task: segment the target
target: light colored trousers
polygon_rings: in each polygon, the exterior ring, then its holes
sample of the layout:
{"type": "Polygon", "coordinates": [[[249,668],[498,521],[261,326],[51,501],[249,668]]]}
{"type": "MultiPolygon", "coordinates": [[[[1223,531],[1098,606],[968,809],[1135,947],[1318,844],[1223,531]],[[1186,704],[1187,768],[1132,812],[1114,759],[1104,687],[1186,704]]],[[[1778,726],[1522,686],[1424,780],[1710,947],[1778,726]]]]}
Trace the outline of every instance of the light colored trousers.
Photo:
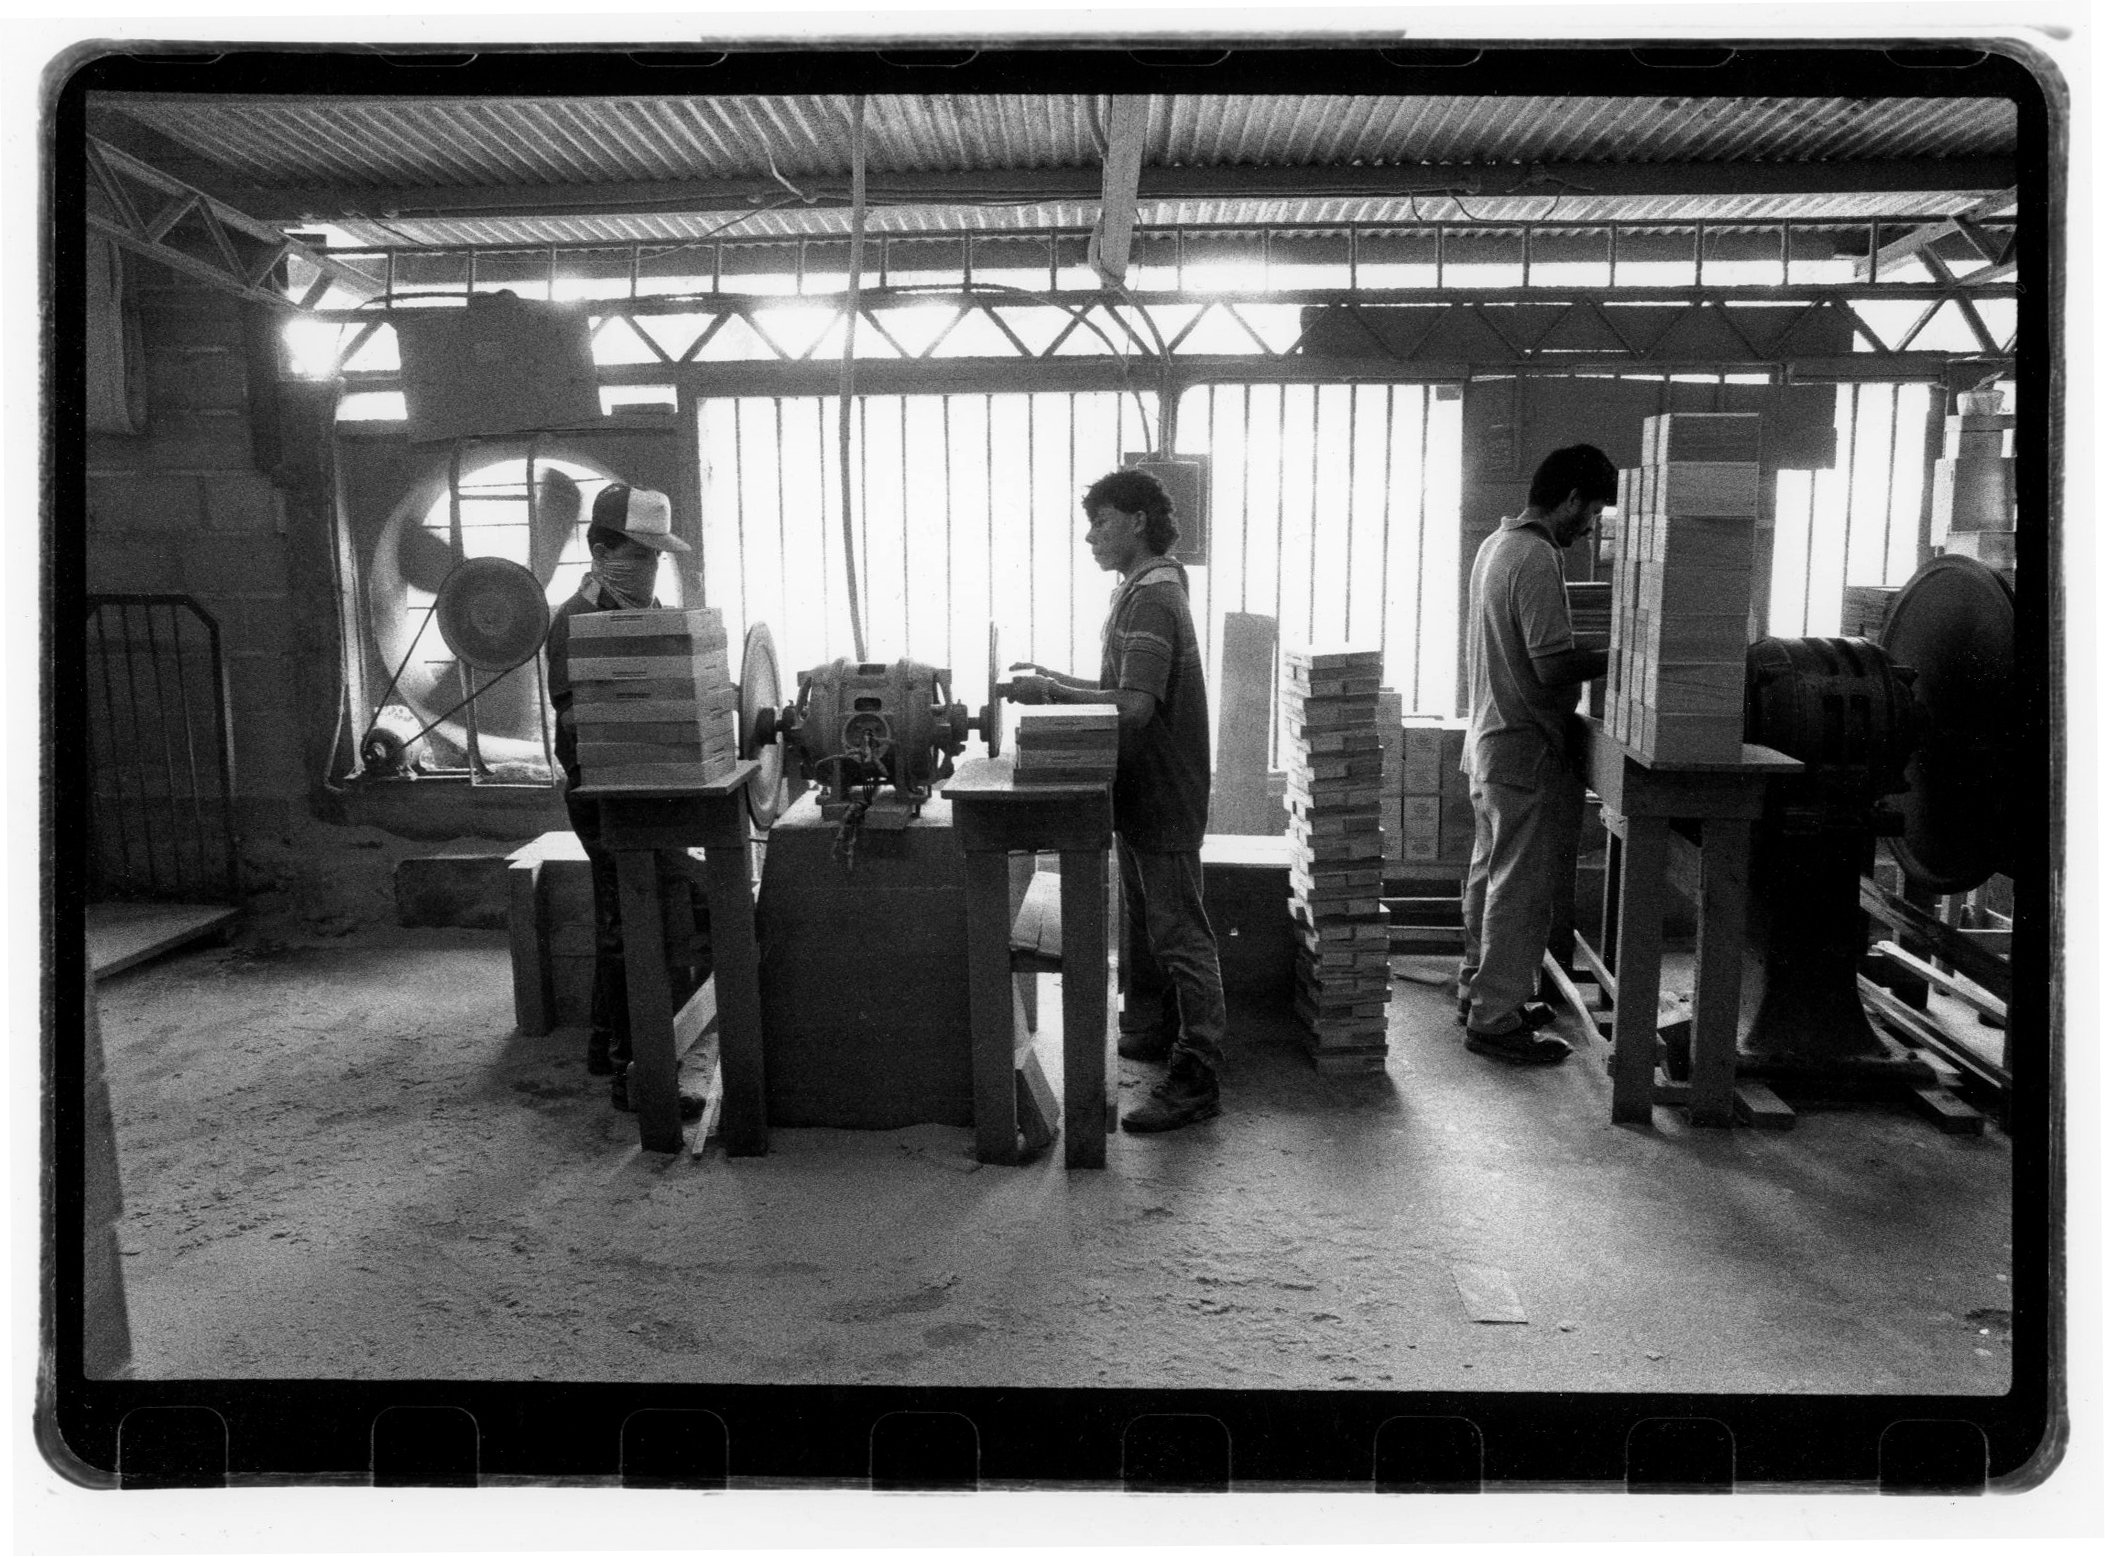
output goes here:
{"type": "Polygon", "coordinates": [[[1458,997],[1472,1027],[1491,1032],[1505,1027],[1521,1005],[1537,996],[1542,961],[1549,939],[1559,882],[1574,870],[1585,791],[1583,780],[1563,763],[1552,759],[1544,782],[1539,788],[1472,780],[1471,796],[1475,819],[1474,847],[1463,895],[1464,949],[1458,977],[1458,997]]]}

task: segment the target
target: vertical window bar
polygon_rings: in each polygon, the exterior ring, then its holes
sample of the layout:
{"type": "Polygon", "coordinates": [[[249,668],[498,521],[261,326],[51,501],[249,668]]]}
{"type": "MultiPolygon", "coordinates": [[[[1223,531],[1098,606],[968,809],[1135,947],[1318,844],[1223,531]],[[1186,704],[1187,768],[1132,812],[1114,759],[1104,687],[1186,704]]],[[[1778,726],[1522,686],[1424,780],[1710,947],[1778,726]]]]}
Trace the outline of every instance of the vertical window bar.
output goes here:
{"type": "Polygon", "coordinates": [[[994,501],[994,441],[992,412],[996,397],[990,393],[981,397],[985,451],[984,475],[985,480],[987,615],[991,620],[995,613],[994,605],[996,589],[994,501]]]}
{"type": "MultiPolygon", "coordinates": [[[[860,610],[867,629],[870,622],[874,572],[869,545],[868,452],[867,399],[857,395],[854,404],[855,412],[856,494],[855,509],[860,528],[859,543],[861,562],[857,572],[861,585],[860,610]]],[[[872,640],[866,637],[865,647],[869,647],[872,640]]]]}
{"type": "MultiPolygon", "coordinates": [[[[1309,607],[1307,620],[1310,644],[1315,642],[1317,573],[1320,533],[1316,522],[1319,509],[1317,486],[1320,476],[1322,385],[1311,386],[1312,418],[1311,436],[1308,453],[1309,475],[1307,490],[1310,507],[1309,566],[1309,607]]],[[[1346,508],[1349,537],[1349,498],[1346,508]]]]}
{"type": "Polygon", "coordinates": [[[745,531],[745,464],[742,421],[743,399],[733,397],[731,404],[733,431],[733,485],[738,555],[738,587],[739,619],[742,630],[749,630],[754,618],[748,591],[749,570],[745,531]]]}
{"type": "MultiPolygon", "coordinates": [[[[827,516],[835,510],[826,503],[826,474],[831,440],[828,436],[827,397],[817,397],[811,403],[815,413],[813,437],[817,451],[819,472],[818,497],[820,510],[818,555],[821,597],[821,623],[822,641],[830,642],[832,638],[830,598],[830,567],[827,562],[828,536],[832,528],[827,516]]],[[[846,474],[838,472],[836,478],[844,483],[846,474]]]]}
{"type": "Polygon", "coordinates": [[[787,580],[787,559],[789,552],[786,515],[785,474],[790,467],[786,457],[784,420],[785,408],[783,397],[777,396],[772,399],[775,442],[775,486],[777,521],[777,552],[778,596],[771,609],[780,614],[786,628],[789,594],[787,580]]]}
{"type": "MultiPolygon", "coordinates": [[[[1390,383],[1383,385],[1383,410],[1381,420],[1383,450],[1381,552],[1381,608],[1378,613],[1379,643],[1387,666],[1387,629],[1389,624],[1388,593],[1390,574],[1390,540],[1392,517],[1395,385],[1390,383]]],[[[1393,679],[1391,683],[1400,686],[1402,682],[1393,679]]]]}
{"type": "MultiPolygon", "coordinates": [[[[952,427],[951,422],[952,397],[946,394],[941,399],[941,415],[943,459],[944,553],[944,665],[954,667],[956,662],[953,629],[955,610],[954,536],[952,427]]],[[[965,263],[969,280],[970,240],[966,240],[965,263]]]]}
{"type": "Polygon", "coordinates": [[[1429,440],[1431,399],[1421,384],[1418,390],[1419,452],[1415,523],[1416,568],[1412,695],[1413,711],[1422,707],[1423,664],[1426,618],[1426,572],[1429,440]]]}
{"type": "Polygon", "coordinates": [[[1891,412],[1889,419],[1889,435],[1886,459],[1886,502],[1878,579],[1881,585],[1886,584],[1890,565],[1897,485],[1897,470],[1898,428],[1902,388],[1898,383],[1887,386],[1891,412]]]}
{"type": "Polygon", "coordinates": [[[1608,285],[1611,290],[1615,287],[1618,258],[1620,225],[1611,223],[1608,229],[1609,248],[1608,263],[1608,285]]]}
{"type": "Polygon", "coordinates": [[[908,467],[907,452],[911,397],[903,395],[899,397],[899,432],[898,455],[901,505],[900,518],[901,553],[901,609],[902,653],[912,654],[916,649],[911,623],[911,604],[914,593],[911,548],[913,527],[909,521],[908,467]]]}
{"type": "Polygon", "coordinates": [[[1251,385],[1245,384],[1238,387],[1242,417],[1242,448],[1243,474],[1240,484],[1240,511],[1239,610],[1248,613],[1248,562],[1249,558],[1250,478],[1251,385]]]}
{"type": "MultiPolygon", "coordinates": [[[[1274,556],[1273,563],[1275,638],[1282,650],[1284,645],[1283,598],[1283,500],[1287,385],[1277,385],[1278,413],[1275,440],[1275,489],[1274,556]]],[[[1280,766],[1280,731],[1276,711],[1278,704],[1278,688],[1276,674],[1269,701],[1275,712],[1270,760],[1272,767],[1280,766]]],[[[1267,238],[1267,268],[1269,264],[1269,232],[1267,238]]]]}
{"type": "Polygon", "coordinates": [[[1346,591],[1345,636],[1352,640],[1352,614],[1353,610],[1357,524],[1359,520],[1357,478],[1357,459],[1362,387],[1354,383],[1346,388],[1347,420],[1347,468],[1345,584],[1346,591]]]}
{"type": "Polygon", "coordinates": [[[1035,660],[1041,655],[1037,637],[1036,590],[1033,586],[1037,573],[1036,519],[1038,506],[1035,458],[1039,396],[1030,393],[1025,399],[1026,419],[1026,589],[1028,598],[1027,625],[1030,657],[1035,660]]]}
{"type": "Polygon", "coordinates": [[[1847,462],[1844,467],[1845,479],[1841,561],[1839,571],[1839,586],[1846,588],[1848,584],[1854,513],[1857,497],[1857,448],[1861,414],[1861,385],[1851,384],[1850,389],[1849,433],[1847,462]]]}
{"type": "MultiPolygon", "coordinates": [[[[1067,561],[1068,583],[1067,636],[1069,652],[1066,662],[1072,674],[1076,649],[1074,604],[1079,594],[1079,561],[1077,548],[1071,545],[1063,548],[1067,561]]],[[[1068,490],[1071,494],[1080,488],[1076,423],[1081,402],[1080,395],[1070,394],[1066,401],[1068,438],[1068,490]]],[[[1119,455],[1123,453],[1122,397],[1114,393],[1113,411],[1114,433],[1119,455]]]]}

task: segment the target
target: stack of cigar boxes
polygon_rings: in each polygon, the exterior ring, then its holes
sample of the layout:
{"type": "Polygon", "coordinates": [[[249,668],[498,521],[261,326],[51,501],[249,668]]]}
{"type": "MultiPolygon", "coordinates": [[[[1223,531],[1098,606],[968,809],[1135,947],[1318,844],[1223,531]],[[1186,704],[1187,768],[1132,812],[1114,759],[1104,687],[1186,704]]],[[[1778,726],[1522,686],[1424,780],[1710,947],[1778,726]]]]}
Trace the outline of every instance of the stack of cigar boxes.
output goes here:
{"type": "Polygon", "coordinates": [[[1406,867],[1466,866],[1474,843],[1474,818],[1461,759],[1468,724],[1463,720],[1411,715],[1403,721],[1400,811],[1403,833],[1399,858],[1406,867]]]}
{"type": "Polygon", "coordinates": [[[700,786],[724,780],[736,765],[736,692],[729,675],[727,638],[719,610],[640,609],[580,613],[569,620],[569,666],[582,781],[587,785],[700,786]]]}
{"type": "Polygon", "coordinates": [[[1118,757],[1118,711],[1114,704],[1089,704],[1031,707],[1018,713],[1014,733],[1013,782],[1019,786],[1109,782],[1115,775],[1118,757]]]}
{"type": "Polygon", "coordinates": [[[2009,573],[2015,565],[2014,461],[2003,452],[2016,417],[2001,410],[2003,396],[1991,390],[1958,395],[1960,413],[1946,418],[1944,456],[1934,463],[1931,488],[1932,530],[1946,552],[1969,556],[1993,568],[2009,573]]]}
{"type": "Polygon", "coordinates": [[[1319,1073],[1340,1074],[1379,1071],[1385,1067],[1389,981],[1387,914],[1381,901],[1384,847],[1382,824],[1382,732],[1378,722],[1381,651],[1342,648],[1286,650],[1282,708],[1287,785],[1290,903],[1297,938],[1295,1008],[1306,1029],[1306,1046],[1319,1073]]]}
{"type": "Polygon", "coordinates": [[[1759,415],[1674,413],[1645,419],[1642,465],[1622,471],[1612,602],[1606,721],[1611,734],[1646,762],[1725,763],[1738,761],[1744,730],[1745,663],[1761,480],[1759,415]]]}

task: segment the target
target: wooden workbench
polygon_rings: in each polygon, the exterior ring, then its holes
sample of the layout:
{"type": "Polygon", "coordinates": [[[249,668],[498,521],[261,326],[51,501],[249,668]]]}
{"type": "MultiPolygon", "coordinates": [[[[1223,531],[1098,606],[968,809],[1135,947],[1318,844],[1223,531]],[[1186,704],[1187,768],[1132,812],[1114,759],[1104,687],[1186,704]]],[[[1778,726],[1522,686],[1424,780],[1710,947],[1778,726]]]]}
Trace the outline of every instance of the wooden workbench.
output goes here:
{"type": "Polygon", "coordinates": [[[1803,763],[1764,746],[1744,745],[1735,763],[1646,763],[1589,717],[1573,756],[1600,800],[1609,835],[1601,949],[1597,952],[1578,937],[1574,958],[1600,980],[1616,1011],[1611,1107],[1615,1122],[1649,1122],[1654,1103],[1685,1103],[1695,1124],[1728,1125],[1733,1122],[1742,960],[1744,954],[1750,842],[1770,781],[1803,772],[1803,763]],[[1685,1086],[1655,1079],[1655,1016],[1658,1006],[1670,828],[1678,828],[1698,849],[1696,981],[1689,1080],[1685,1086]]]}
{"type": "Polygon", "coordinates": [[[1109,783],[1018,786],[1013,781],[1013,761],[1007,757],[962,762],[944,789],[966,859],[967,958],[973,1040],[974,1124],[980,1161],[1013,1165],[1019,1158],[1015,1087],[1017,1028],[1010,961],[1009,856],[1015,850],[1060,854],[1065,1165],[1070,1169],[1106,1166],[1106,1135],[1115,1125],[1115,1018],[1107,974],[1110,936],[1107,894],[1112,818],[1109,783]]]}
{"type": "Polygon", "coordinates": [[[665,959],[655,851],[701,847],[706,856],[722,1082],[720,1134],[730,1155],[758,1155],[767,1149],[751,837],[745,794],[759,764],[742,760],[720,782],[690,788],[584,784],[572,796],[599,805],[602,843],[615,856],[619,886],[633,1061],[628,1080],[644,1150],[676,1153],[682,1145],[669,971],[665,959]]]}

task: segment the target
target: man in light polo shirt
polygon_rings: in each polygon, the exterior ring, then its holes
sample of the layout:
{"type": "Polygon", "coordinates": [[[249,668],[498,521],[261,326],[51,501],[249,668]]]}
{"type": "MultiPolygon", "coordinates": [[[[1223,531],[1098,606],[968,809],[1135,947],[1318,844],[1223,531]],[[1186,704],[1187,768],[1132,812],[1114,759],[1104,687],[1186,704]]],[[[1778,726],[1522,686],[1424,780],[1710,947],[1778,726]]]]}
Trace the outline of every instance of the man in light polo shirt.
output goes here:
{"type": "Polygon", "coordinates": [[[1464,893],[1465,945],[1457,984],[1468,1049],[1515,1064],[1551,1064],[1568,1057],[1570,1045],[1539,1032],[1553,1013],[1534,996],[1549,935],[1559,854],[1578,832],[1585,787],[1567,755],[1567,729],[1584,682],[1606,673],[1606,652],[1575,647],[1564,585],[1563,552],[1591,530],[1617,491],[1617,469],[1598,448],[1581,444],[1555,450],[1542,461],[1531,482],[1526,509],[1485,539],[1476,556],[1471,577],[1466,646],[1471,711],[1463,758],[1475,815],[1475,841],[1464,893]]]}

